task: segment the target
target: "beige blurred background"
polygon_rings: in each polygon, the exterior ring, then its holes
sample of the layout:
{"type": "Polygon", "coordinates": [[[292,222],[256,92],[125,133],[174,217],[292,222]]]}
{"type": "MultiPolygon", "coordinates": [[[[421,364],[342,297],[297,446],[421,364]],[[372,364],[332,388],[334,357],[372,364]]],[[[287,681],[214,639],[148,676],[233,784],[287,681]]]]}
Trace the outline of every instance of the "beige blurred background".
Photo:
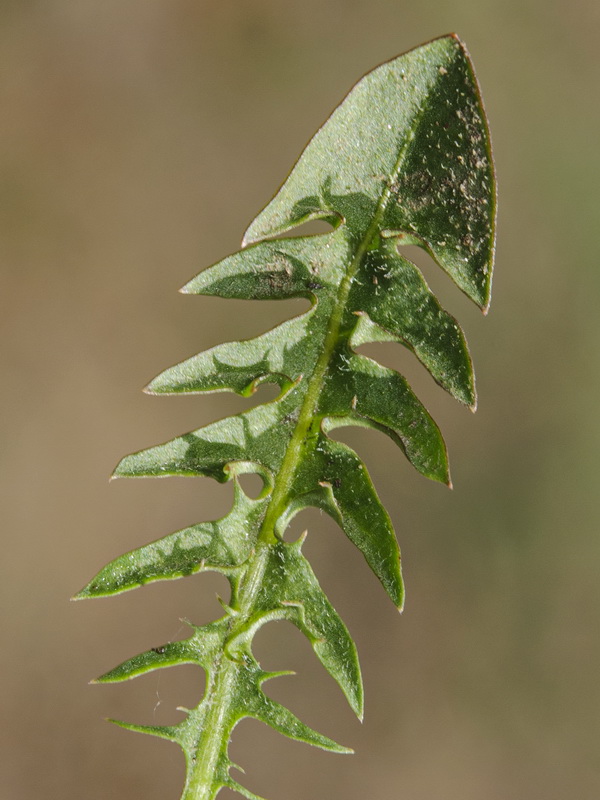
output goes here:
{"type": "Polygon", "coordinates": [[[457,30],[473,55],[489,113],[500,185],[499,237],[494,302],[487,320],[424,258],[418,258],[431,284],[466,327],[477,368],[480,408],[475,417],[454,403],[397,347],[378,350],[381,360],[406,372],[444,430],[452,456],[453,493],[412,473],[395,447],[374,432],[344,435],[364,456],[395,522],[403,552],[408,595],[405,613],[399,618],[360,558],[331,522],[314,512],[300,517],[295,528],[310,528],[307,550],[320,579],[358,642],[366,685],[366,721],[360,726],[298,632],[284,624],[268,626],[257,638],[256,651],[268,668],[296,668],[300,675],[270,683],[272,693],[313,724],[357,750],[354,757],[333,756],[284,739],[258,723],[244,721],[235,733],[231,752],[247,770],[246,785],[273,800],[506,800],[600,798],[600,537],[598,533],[598,239],[600,6],[592,0],[344,0],[289,2],[282,0],[4,0],[0,5],[0,246],[2,254],[2,431],[0,492],[3,498],[0,736],[3,755],[0,800],[178,798],[184,762],[175,745],[119,730],[101,720],[108,715],[145,723],[174,722],[202,693],[202,678],[191,668],[176,668],[113,687],[89,687],[87,681],[139,651],[184,636],[183,616],[202,623],[219,614],[214,592],[226,592],[224,580],[212,575],[161,583],[109,600],[72,604],[67,599],[112,557],[186,525],[223,514],[231,503],[231,488],[202,479],[106,482],[117,459],[248,405],[238,398],[150,398],[139,389],[163,368],[224,339],[250,336],[297,311],[301,306],[183,297],[175,290],[203,267],[236,249],[246,225],[275,191],[309,137],[355,81],[374,65],[437,35],[457,30]]]}

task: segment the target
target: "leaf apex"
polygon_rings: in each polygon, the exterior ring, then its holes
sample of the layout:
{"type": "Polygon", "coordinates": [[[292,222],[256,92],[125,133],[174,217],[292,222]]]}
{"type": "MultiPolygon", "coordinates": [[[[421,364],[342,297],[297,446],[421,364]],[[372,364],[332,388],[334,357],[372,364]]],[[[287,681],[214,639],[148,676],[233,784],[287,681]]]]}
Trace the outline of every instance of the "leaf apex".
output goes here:
{"type": "Polygon", "coordinates": [[[135,732],[152,735],[175,742],[179,741],[175,730],[175,726],[165,726],[139,725],[134,723],[130,723],[112,718],[108,717],[104,720],[121,728],[135,732]]]}
{"type": "Polygon", "coordinates": [[[260,680],[261,684],[276,678],[280,677],[295,676],[297,675],[296,671],[292,670],[281,670],[279,671],[267,672],[263,674],[260,680]]]}
{"type": "Polygon", "coordinates": [[[304,544],[308,536],[308,530],[304,530],[295,542],[293,542],[294,546],[299,550],[297,551],[301,551],[304,544]]]}
{"type": "Polygon", "coordinates": [[[399,597],[397,602],[395,602],[395,605],[399,613],[402,614],[404,610],[405,604],[405,594],[404,587],[402,587],[402,589],[401,596],[399,597]]]}
{"type": "Polygon", "coordinates": [[[142,388],[142,392],[145,394],[154,396],[162,393],[163,392],[157,391],[156,380],[157,379],[153,379],[147,384],[142,388]]]}

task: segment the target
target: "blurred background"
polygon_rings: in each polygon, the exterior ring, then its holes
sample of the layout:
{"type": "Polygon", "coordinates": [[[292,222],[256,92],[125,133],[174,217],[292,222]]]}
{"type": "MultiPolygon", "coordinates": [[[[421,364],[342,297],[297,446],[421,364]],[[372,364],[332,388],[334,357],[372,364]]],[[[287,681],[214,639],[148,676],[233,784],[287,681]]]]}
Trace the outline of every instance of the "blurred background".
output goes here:
{"type": "Polygon", "coordinates": [[[342,800],[478,800],[596,798],[600,796],[600,542],[598,534],[598,240],[600,5],[589,0],[421,0],[304,0],[301,4],[274,0],[4,0],[0,5],[0,217],[3,403],[0,490],[3,500],[0,732],[3,759],[1,800],[179,798],[184,760],[175,745],[108,726],[106,716],[144,723],[170,723],[201,696],[203,678],[191,667],[167,670],[115,687],[89,687],[87,681],[141,650],[184,636],[183,616],[201,624],[220,613],[215,596],[228,588],[219,575],[156,584],[110,600],[73,604],[68,601],[109,559],[174,530],[226,513],[232,489],[201,478],[107,483],[120,456],[190,430],[251,404],[234,396],[151,398],[139,390],[162,369],[224,339],[253,336],[303,307],[180,296],[176,290],[200,269],[238,248],[243,231],[281,183],[310,136],[357,79],[376,64],[438,35],[456,30],[472,52],[490,119],[499,183],[499,227],[494,302],[486,320],[422,255],[415,256],[435,291],[466,328],[477,370],[480,407],[475,417],[452,401],[400,347],[381,347],[377,357],[406,373],[444,431],[451,454],[454,492],[420,478],[385,438],[371,431],[343,434],[364,457],[398,530],[407,585],[406,611],[399,617],[356,551],[329,520],[315,512],[297,518],[296,529],[310,528],[306,550],[320,579],[357,641],[365,677],[366,717],[361,727],[302,636],[288,624],[266,626],[256,640],[256,651],[266,668],[296,668],[298,676],[269,683],[271,693],[312,724],[357,750],[353,757],[332,756],[285,739],[259,723],[244,721],[233,735],[232,757],[246,768],[248,788],[273,800],[325,797],[342,800]]]}

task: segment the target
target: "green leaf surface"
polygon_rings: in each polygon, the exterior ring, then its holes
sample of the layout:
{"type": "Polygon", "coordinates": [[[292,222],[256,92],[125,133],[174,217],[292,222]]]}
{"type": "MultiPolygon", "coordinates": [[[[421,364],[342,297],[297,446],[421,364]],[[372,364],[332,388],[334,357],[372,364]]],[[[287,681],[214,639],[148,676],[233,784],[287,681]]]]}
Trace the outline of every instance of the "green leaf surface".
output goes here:
{"type": "Polygon", "coordinates": [[[362,718],[363,708],[363,692],[362,681],[356,648],[344,624],[322,590],[308,562],[301,552],[302,539],[295,543],[289,544],[282,542],[270,548],[269,557],[263,580],[263,590],[257,604],[257,611],[267,611],[279,605],[283,607],[286,618],[307,635],[320,661],[339,684],[356,714],[362,718]]]}
{"type": "Polygon", "coordinates": [[[177,578],[205,570],[222,571],[232,588],[222,619],[194,629],[190,638],[150,649],[102,675],[96,683],[122,682],[150,671],[184,663],[200,665],[206,673],[205,695],[177,726],[163,727],[117,724],[178,742],[185,754],[187,769],[183,800],[213,800],[224,786],[254,800],[261,800],[231,777],[228,743],[235,725],[246,716],[256,718],[287,736],[338,753],[351,751],[309,727],[262,691],[263,683],[286,672],[264,672],[251,651],[254,634],[268,622],[286,620],[306,635],[323,666],[340,686],[354,712],[363,717],[363,688],[356,648],[346,627],[324,593],[301,549],[303,538],[290,544],[282,539],[293,516],[311,505],[328,513],[361,552],[397,608],[405,602],[399,550],[393,527],[361,459],[351,448],[329,437],[332,430],[345,426],[369,427],[389,435],[419,474],[451,485],[446,448],[438,427],[402,375],[357,352],[362,343],[392,341],[407,347],[445,391],[474,410],[476,400],[473,368],[463,332],[455,319],[443,309],[415,265],[399,252],[399,245],[410,244],[424,248],[462,291],[485,311],[490,300],[495,218],[495,188],[487,125],[472,67],[462,43],[454,35],[442,37],[378,67],[360,81],[312,139],[275,197],[249,226],[241,250],[200,273],[183,288],[184,293],[246,299],[308,298],[310,309],[253,339],[220,344],[162,372],[145,390],[152,394],[231,392],[248,397],[264,382],[279,386],[278,398],[126,457],[117,466],[114,477],[202,476],[235,483],[232,511],[218,521],[198,523],[114,559],[76,597],[110,596],[153,581],[177,578]],[[322,235],[278,238],[310,219],[326,219],[334,229],[322,235]],[[254,500],[245,494],[236,478],[251,471],[263,478],[263,491],[254,500]]]}
{"type": "Polygon", "coordinates": [[[380,220],[379,230],[398,237],[405,243],[422,245],[470,298],[485,309],[489,305],[494,245],[495,188],[488,129],[473,68],[460,40],[455,36],[444,36],[382,65],[361,80],[313,138],[277,195],[253,222],[243,238],[246,244],[287,231],[310,219],[335,220],[348,226],[359,240],[367,235],[375,216],[380,220]]]}
{"type": "Polygon", "coordinates": [[[153,581],[178,578],[204,570],[222,571],[229,576],[233,569],[246,560],[255,544],[260,523],[266,509],[267,501],[249,499],[236,483],[235,503],[231,511],[223,519],[213,522],[200,523],[169,535],[155,542],[129,552],[109,563],[74,599],[80,599],[113,595],[153,581]]]}
{"type": "Polygon", "coordinates": [[[423,277],[414,264],[399,254],[394,240],[385,241],[380,250],[370,252],[363,262],[361,274],[356,277],[350,302],[361,313],[366,313],[373,322],[391,334],[394,340],[403,344],[413,352],[437,382],[458,400],[472,407],[476,404],[473,370],[471,360],[463,333],[455,319],[443,309],[429,289],[423,277]],[[369,284],[375,284],[375,290],[369,284]]]}

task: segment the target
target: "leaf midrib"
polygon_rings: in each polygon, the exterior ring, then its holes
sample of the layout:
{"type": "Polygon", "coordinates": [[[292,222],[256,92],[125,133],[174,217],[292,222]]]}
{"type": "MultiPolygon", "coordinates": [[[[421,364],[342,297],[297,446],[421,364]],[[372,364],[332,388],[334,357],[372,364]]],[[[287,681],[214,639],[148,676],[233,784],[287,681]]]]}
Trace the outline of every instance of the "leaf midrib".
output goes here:
{"type": "MultiPolygon", "coordinates": [[[[424,101],[415,115],[390,175],[384,181],[384,188],[375,211],[372,222],[358,246],[339,287],[323,349],[308,383],[308,387],[303,400],[297,424],[287,448],[274,484],[271,500],[267,508],[258,539],[266,544],[274,544],[278,539],[275,530],[276,522],[285,512],[293,479],[301,458],[301,452],[305,438],[316,418],[316,410],[327,370],[339,337],[339,332],[347,301],[353,279],[365,254],[379,235],[379,226],[392,193],[392,188],[399,174],[427,104],[424,101]]],[[[427,92],[427,99],[437,82],[427,92]]]]}

